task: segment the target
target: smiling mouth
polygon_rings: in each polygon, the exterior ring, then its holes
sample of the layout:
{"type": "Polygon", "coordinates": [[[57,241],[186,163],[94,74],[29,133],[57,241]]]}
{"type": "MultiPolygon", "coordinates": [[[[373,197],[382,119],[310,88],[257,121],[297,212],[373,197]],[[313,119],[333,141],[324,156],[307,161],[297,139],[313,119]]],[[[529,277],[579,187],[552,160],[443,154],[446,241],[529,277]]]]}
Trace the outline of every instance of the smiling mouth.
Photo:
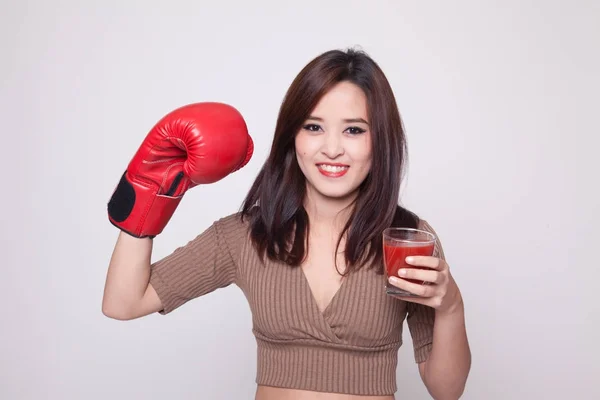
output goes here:
{"type": "Polygon", "coordinates": [[[318,168],[320,173],[326,176],[331,177],[339,177],[345,175],[349,168],[349,165],[333,164],[317,164],[317,168],[318,168]]]}

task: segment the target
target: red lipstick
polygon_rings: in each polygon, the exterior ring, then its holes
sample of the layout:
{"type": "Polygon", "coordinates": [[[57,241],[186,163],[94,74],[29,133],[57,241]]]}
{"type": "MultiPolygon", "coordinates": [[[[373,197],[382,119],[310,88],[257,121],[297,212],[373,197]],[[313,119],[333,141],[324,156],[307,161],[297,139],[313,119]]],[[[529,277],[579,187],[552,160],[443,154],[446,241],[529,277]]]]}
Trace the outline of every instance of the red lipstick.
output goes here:
{"type": "Polygon", "coordinates": [[[327,177],[334,178],[338,178],[343,176],[348,172],[349,166],[344,164],[336,163],[321,163],[316,165],[318,169],[321,174],[327,177]]]}

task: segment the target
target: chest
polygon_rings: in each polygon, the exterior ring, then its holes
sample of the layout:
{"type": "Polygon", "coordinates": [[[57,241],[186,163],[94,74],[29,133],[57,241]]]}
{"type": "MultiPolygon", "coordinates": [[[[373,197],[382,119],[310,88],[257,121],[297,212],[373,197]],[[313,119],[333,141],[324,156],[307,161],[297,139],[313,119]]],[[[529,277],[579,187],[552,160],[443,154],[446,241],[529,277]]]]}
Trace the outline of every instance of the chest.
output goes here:
{"type": "Polygon", "coordinates": [[[300,268],[304,279],[312,295],[315,304],[319,311],[323,313],[341,288],[342,284],[348,279],[341,275],[346,269],[343,249],[337,250],[334,240],[323,240],[323,238],[313,238],[310,243],[310,250],[304,262],[300,268]]]}
{"type": "Polygon", "coordinates": [[[375,269],[364,268],[349,275],[342,279],[333,267],[333,256],[329,256],[329,260],[325,257],[310,257],[303,267],[290,267],[284,264],[268,261],[263,264],[257,260],[250,260],[242,267],[240,285],[247,299],[252,312],[254,332],[257,336],[274,341],[317,340],[366,348],[383,347],[399,342],[402,334],[402,326],[406,312],[405,303],[387,296],[384,289],[385,279],[384,275],[377,274],[375,269]],[[331,261],[329,268],[315,264],[317,259],[331,261]]]}

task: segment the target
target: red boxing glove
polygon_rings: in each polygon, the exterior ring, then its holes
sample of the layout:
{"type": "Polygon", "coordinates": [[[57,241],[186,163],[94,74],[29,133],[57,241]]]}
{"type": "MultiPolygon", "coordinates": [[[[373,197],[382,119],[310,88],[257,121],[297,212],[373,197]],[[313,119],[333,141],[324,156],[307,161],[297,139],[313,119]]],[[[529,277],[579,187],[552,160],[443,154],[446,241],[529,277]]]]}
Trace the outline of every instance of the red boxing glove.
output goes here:
{"type": "Polygon", "coordinates": [[[233,107],[223,103],[208,102],[191,104],[177,109],[163,117],[148,134],[128,166],[108,203],[108,214],[110,222],[123,231],[135,237],[154,237],[163,231],[186,191],[194,186],[216,182],[246,165],[253,153],[253,142],[248,133],[246,124],[240,113],[233,107]]]}

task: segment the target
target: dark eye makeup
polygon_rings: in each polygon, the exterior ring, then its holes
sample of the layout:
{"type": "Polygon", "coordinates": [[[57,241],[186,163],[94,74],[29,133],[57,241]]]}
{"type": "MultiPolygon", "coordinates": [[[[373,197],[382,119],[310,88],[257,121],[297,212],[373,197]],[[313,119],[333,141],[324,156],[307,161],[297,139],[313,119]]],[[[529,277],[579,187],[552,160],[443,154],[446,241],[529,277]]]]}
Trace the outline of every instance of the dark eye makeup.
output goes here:
{"type": "MultiPolygon", "coordinates": [[[[366,130],[362,128],[355,126],[350,126],[343,132],[346,132],[352,135],[356,135],[361,134],[366,132],[366,130]]],[[[322,130],[321,126],[317,124],[307,124],[303,126],[303,129],[312,132],[317,132],[321,130],[322,130]]]]}

